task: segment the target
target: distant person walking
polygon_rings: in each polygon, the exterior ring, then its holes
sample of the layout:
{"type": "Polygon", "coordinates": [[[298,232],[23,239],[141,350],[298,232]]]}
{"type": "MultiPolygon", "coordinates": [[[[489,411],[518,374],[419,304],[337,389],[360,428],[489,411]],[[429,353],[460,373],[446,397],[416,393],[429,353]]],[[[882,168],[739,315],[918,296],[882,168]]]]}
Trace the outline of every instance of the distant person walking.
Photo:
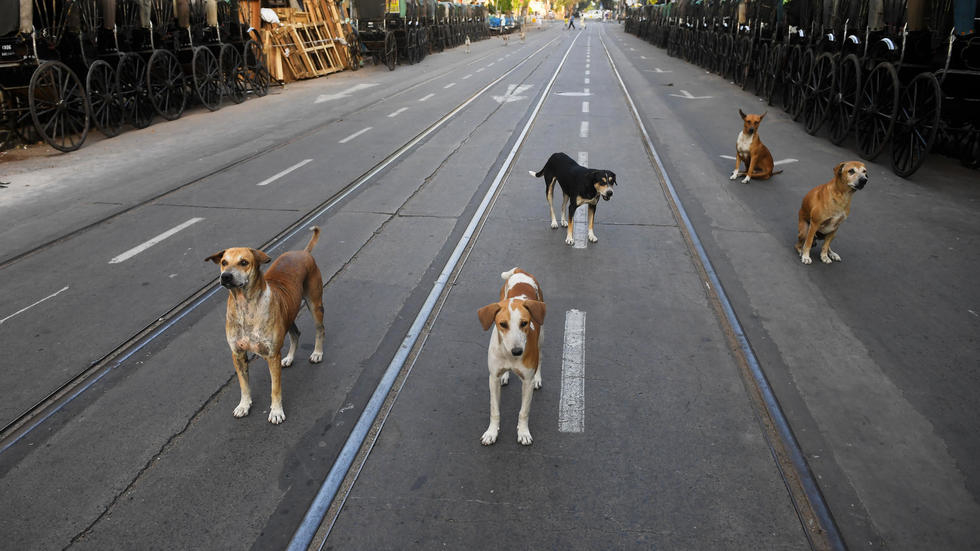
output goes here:
{"type": "Polygon", "coordinates": [[[575,19],[575,13],[571,11],[569,18],[569,23],[567,29],[575,29],[574,21],[575,19]]]}

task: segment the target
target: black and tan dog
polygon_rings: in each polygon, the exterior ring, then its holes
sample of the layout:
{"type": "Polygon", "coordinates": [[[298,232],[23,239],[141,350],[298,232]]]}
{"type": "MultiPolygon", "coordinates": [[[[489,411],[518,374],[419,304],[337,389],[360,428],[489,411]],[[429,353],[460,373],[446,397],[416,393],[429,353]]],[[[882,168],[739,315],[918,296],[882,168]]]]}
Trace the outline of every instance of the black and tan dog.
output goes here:
{"type": "Polygon", "coordinates": [[[205,258],[221,267],[220,283],[229,290],[226,314],[226,338],[232,353],[234,366],[240,383],[241,399],[234,411],[234,417],[242,417],[248,414],[252,403],[249,386],[247,356],[248,351],[261,356],[267,361],[271,379],[271,401],[269,422],[279,424],[285,420],[281,388],[281,368],[292,364],[298,343],[299,332],[294,322],[304,298],[316,324],[316,343],[309,362],[316,363],[322,361],[324,335],[322,296],[322,278],[311,252],[319,237],[320,228],[312,227],[313,236],[303,251],[284,252],[263,275],[261,266],[271,260],[264,252],[249,248],[230,248],[205,258]],[[286,357],[281,359],[281,350],[287,331],[290,338],[290,347],[286,357]]]}
{"type": "Polygon", "coordinates": [[[811,264],[810,251],[816,239],[824,240],[820,255],[821,261],[825,263],[840,262],[842,258],[829,248],[841,224],[849,216],[851,201],[854,193],[864,188],[868,179],[868,173],[864,164],[857,161],[839,163],[834,170],[834,177],[828,182],[811,189],[804,198],[798,214],[798,237],[795,248],[804,264],[811,264]]]}
{"type": "Polygon", "coordinates": [[[563,191],[561,225],[567,227],[565,244],[574,245],[573,228],[573,217],[577,207],[588,203],[588,238],[591,243],[599,241],[594,232],[594,222],[597,202],[601,198],[608,201],[613,195],[613,187],[616,183],[616,176],[612,171],[586,168],[580,165],[564,153],[559,152],[551,155],[543,168],[539,172],[529,171],[532,176],[537,177],[545,176],[546,194],[551,215],[551,229],[559,228],[553,208],[553,194],[556,181],[563,191]],[[566,220],[566,202],[568,207],[566,220]]]}

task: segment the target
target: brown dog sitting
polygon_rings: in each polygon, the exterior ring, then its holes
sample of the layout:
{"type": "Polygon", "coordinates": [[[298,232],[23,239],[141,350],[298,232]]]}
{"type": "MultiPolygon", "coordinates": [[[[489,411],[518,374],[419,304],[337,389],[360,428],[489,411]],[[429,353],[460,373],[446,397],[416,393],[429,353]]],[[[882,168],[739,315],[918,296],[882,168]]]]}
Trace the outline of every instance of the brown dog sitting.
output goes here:
{"type": "Polygon", "coordinates": [[[240,385],[241,399],[234,411],[234,417],[242,417],[248,414],[252,403],[248,377],[247,352],[262,356],[267,361],[271,380],[271,401],[269,422],[278,424],[286,420],[282,404],[281,381],[281,368],[292,364],[298,343],[299,332],[294,322],[304,298],[316,324],[316,343],[309,360],[315,364],[322,360],[324,335],[322,296],[322,278],[311,252],[319,237],[320,228],[312,227],[313,236],[303,251],[290,251],[282,254],[263,275],[261,265],[269,262],[270,258],[262,251],[249,248],[230,248],[205,258],[221,267],[220,283],[229,290],[226,314],[226,338],[232,352],[234,365],[240,385]],[[281,350],[287,331],[291,339],[287,357],[281,359],[281,350]]]}
{"type": "Polygon", "coordinates": [[[868,173],[864,164],[858,161],[842,162],[835,167],[833,179],[810,190],[804,198],[798,214],[798,237],[795,249],[799,253],[804,264],[811,264],[810,251],[816,238],[824,240],[820,255],[821,260],[825,263],[838,262],[842,260],[838,254],[831,250],[830,246],[841,224],[849,214],[851,202],[854,192],[864,188],[868,179],[868,173]]]}
{"type": "Polygon", "coordinates": [[[774,162],[771,154],[767,147],[763,144],[759,135],[759,127],[767,112],[760,115],[746,115],[740,108],[739,113],[743,120],[743,130],[739,133],[736,144],[736,152],[735,167],[729,179],[734,180],[743,174],[739,172],[740,161],[746,165],[746,170],[742,184],[748,184],[751,178],[764,180],[782,172],[781,170],[774,171],[774,162]]]}

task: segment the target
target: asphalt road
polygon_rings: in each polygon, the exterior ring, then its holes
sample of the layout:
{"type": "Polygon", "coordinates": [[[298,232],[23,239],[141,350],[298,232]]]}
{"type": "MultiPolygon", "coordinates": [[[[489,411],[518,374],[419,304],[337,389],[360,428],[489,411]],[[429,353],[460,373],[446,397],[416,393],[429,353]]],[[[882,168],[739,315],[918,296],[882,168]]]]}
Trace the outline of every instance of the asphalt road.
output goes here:
{"type": "Polygon", "coordinates": [[[806,548],[809,540],[752,394],[705,282],[613,72],[615,63],[773,389],[848,548],[968,549],[980,545],[980,440],[976,407],[980,297],[970,276],[978,265],[980,175],[934,157],[908,182],[875,162],[835,245],[844,262],[803,266],[793,251],[798,203],[809,188],[829,179],[833,165],[857,154],[806,134],[782,112],[770,107],[761,134],[786,172],[767,182],[729,182],[739,110],[762,112],[759,99],[606,23],[573,33],[551,26],[528,33],[528,41],[494,39],[429,57],[419,66],[336,74],[212,113],[194,110],[180,119],[89,144],[77,153],[0,162],[7,189],[0,190],[0,339],[1,425],[18,421],[0,444],[0,529],[11,548],[283,548],[290,542],[433,288],[447,283],[364,449],[313,539],[326,548],[486,547],[500,542],[523,548],[806,548]],[[214,286],[215,267],[202,259],[228,246],[266,247],[270,254],[304,246],[312,222],[325,231],[314,253],[324,277],[327,339],[324,363],[308,364],[314,329],[307,313],[300,313],[301,345],[296,363],[284,373],[285,424],[268,424],[268,376],[261,360],[252,360],[253,409],[244,420],[231,416],[239,391],[223,335],[224,290],[214,286]],[[516,443],[517,378],[503,391],[501,436],[493,447],[479,445],[487,420],[486,345],[475,311],[498,297],[501,272],[517,265],[537,275],[546,296],[543,386],[532,399],[530,448],[516,443]],[[598,206],[596,243],[563,244],[564,230],[550,230],[542,181],[530,177],[555,150],[617,173],[615,198],[598,206]],[[25,419],[22,414],[94,363],[96,373],[63,400],[25,419]],[[568,383],[584,387],[577,430],[562,424],[568,383]],[[575,330],[581,332],[583,375],[564,371],[575,330]],[[448,283],[440,277],[461,241],[468,243],[448,283]],[[146,330],[138,349],[119,347],[146,330]]]}

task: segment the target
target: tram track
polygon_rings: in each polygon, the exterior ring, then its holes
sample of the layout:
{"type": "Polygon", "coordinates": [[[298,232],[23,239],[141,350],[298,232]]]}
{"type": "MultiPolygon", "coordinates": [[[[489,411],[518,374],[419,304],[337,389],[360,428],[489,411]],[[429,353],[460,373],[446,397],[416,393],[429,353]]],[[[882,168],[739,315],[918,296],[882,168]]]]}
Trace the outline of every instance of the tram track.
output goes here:
{"type": "MultiPolygon", "coordinates": [[[[182,319],[215,297],[218,292],[217,279],[212,279],[160,316],[77,374],[66,381],[0,429],[0,454],[4,453],[24,437],[135,354],[163,335],[182,319]]],[[[474,102],[561,37],[555,37],[519,60],[510,68],[458,104],[367,170],[301,216],[258,247],[270,251],[282,246],[299,232],[341,203],[467,108],[474,102]]],[[[305,131],[284,142],[267,147],[260,152],[228,163],[201,176],[123,209],[29,250],[0,262],[0,270],[134,210],[153,203],[215,175],[230,170],[243,163],[284,148],[290,144],[321,131],[336,121],[368,110],[399,95],[407,94],[433,79],[459,69],[453,66],[435,76],[424,79],[394,94],[367,104],[305,131]]],[[[479,58],[468,63],[472,64],[484,58],[479,58]]]]}

